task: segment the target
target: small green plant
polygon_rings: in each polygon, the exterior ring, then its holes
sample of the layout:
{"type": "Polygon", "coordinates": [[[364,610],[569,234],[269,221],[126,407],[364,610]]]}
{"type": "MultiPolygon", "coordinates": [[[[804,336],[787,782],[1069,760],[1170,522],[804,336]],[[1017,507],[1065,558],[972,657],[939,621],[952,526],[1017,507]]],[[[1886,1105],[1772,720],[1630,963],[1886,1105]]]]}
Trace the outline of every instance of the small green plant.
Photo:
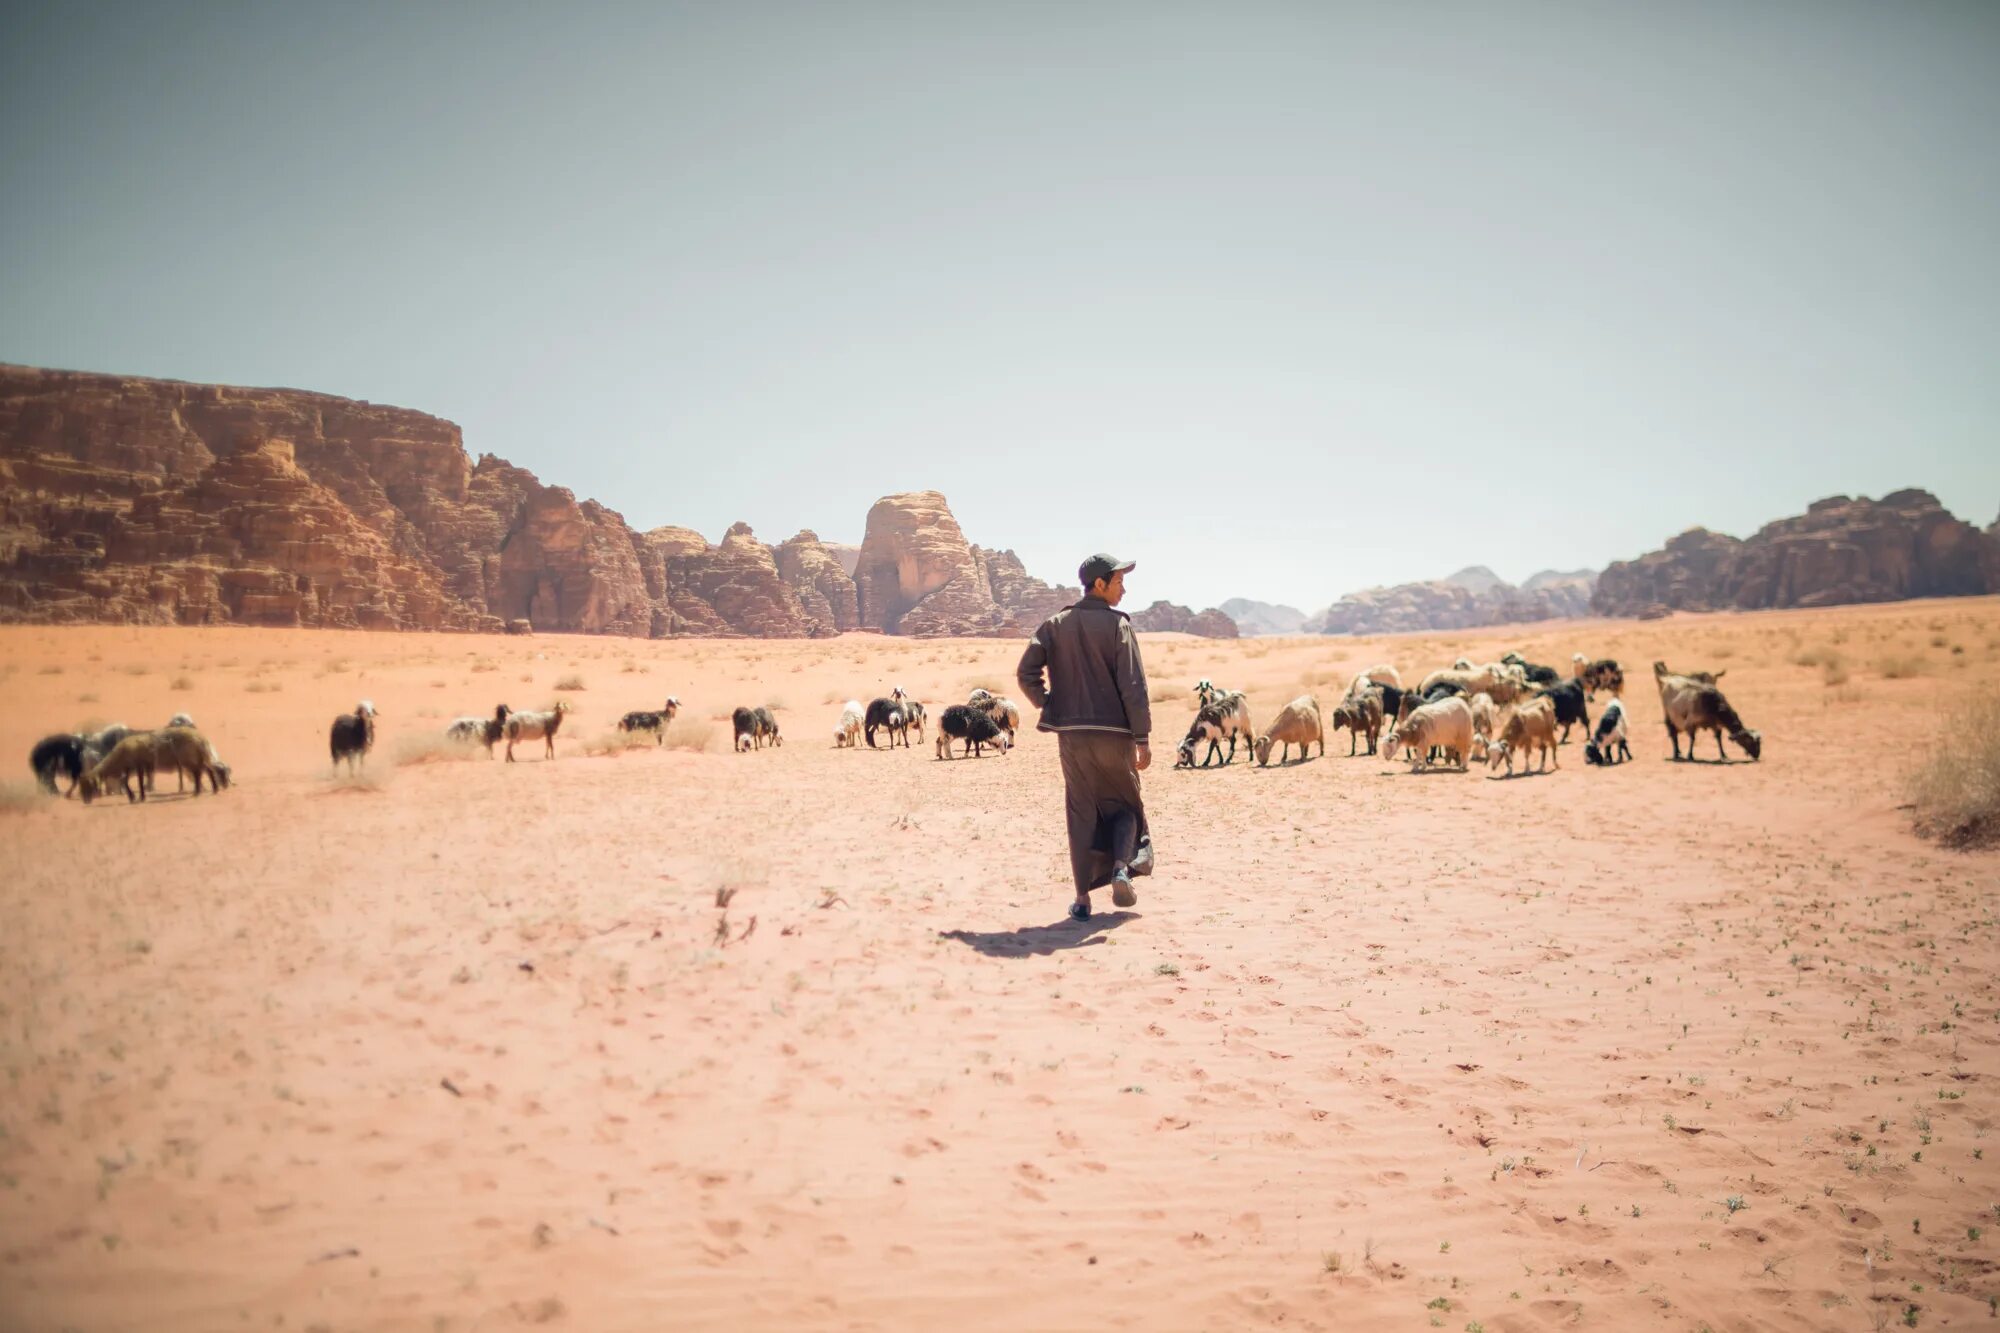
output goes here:
{"type": "Polygon", "coordinates": [[[1725,1205],[1730,1215],[1734,1215],[1737,1212],[1748,1207],[1742,1195],[1732,1195],[1725,1199],[1725,1205]]]}
{"type": "Polygon", "coordinates": [[[1177,976],[1181,973],[1178,965],[1170,961],[1158,963],[1154,970],[1156,975],[1167,976],[1177,976]]]}

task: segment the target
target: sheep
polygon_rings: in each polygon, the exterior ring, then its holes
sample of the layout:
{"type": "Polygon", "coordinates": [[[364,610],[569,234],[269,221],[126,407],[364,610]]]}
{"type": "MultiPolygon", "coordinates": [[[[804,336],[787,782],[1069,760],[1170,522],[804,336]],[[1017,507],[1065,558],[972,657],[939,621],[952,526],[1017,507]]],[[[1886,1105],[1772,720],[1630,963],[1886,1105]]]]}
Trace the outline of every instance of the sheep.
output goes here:
{"type": "Polygon", "coordinates": [[[1584,752],[1587,764],[1607,766],[1623,761],[1628,761],[1632,758],[1627,738],[1627,727],[1624,707],[1621,700],[1613,697],[1601,714],[1592,737],[1585,745],[1584,752]]]}
{"type": "Polygon", "coordinates": [[[1759,732],[1745,728],[1736,712],[1713,682],[1714,676],[1704,681],[1700,675],[1671,673],[1663,662],[1655,661],[1654,668],[1675,761],[1681,761],[1679,734],[1685,730],[1689,738],[1687,760],[1694,760],[1694,739],[1701,729],[1715,731],[1719,759],[1727,759],[1722,742],[1724,732],[1755,761],[1761,759],[1761,736],[1759,732]]]}
{"type": "MultiPolygon", "coordinates": [[[[878,730],[887,731],[887,748],[893,749],[899,736],[908,749],[907,717],[900,700],[890,697],[878,697],[869,703],[864,718],[865,738],[870,749],[877,748],[875,738],[878,730]]],[[[893,694],[900,695],[903,691],[897,690],[893,694]]]]}
{"type": "Polygon", "coordinates": [[[844,705],[834,733],[836,748],[858,748],[860,744],[864,712],[862,704],[857,700],[849,699],[844,705]]]}
{"type": "Polygon", "coordinates": [[[984,701],[977,701],[973,704],[986,712],[1011,738],[1017,738],[1020,722],[1018,706],[1009,698],[988,694],[984,701]]]}
{"type": "Polygon", "coordinates": [[[1496,690],[1497,679],[1495,673],[1486,668],[1455,667],[1433,671],[1423,678],[1416,689],[1421,701],[1434,701],[1431,696],[1442,687],[1446,687],[1453,693],[1461,693],[1467,696],[1480,692],[1491,694],[1500,702],[1499,694],[1496,690]]]}
{"type": "Polygon", "coordinates": [[[79,734],[61,733],[46,737],[31,749],[30,765],[40,789],[51,795],[57,794],[55,778],[60,774],[67,776],[69,786],[64,795],[72,794],[85,770],[83,762],[84,738],[79,734]]]}
{"type": "Polygon", "coordinates": [[[1528,662],[1519,652],[1510,652],[1500,659],[1502,664],[1517,666],[1521,668],[1529,685],[1539,684],[1554,685],[1560,683],[1562,678],[1556,668],[1528,662]]]}
{"type": "Polygon", "coordinates": [[[132,733],[132,728],[122,723],[113,723],[94,733],[83,733],[82,763],[86,771],[103,760],[117,744],[132,733]]]}
{"type": "Polygon", "coordinates": [[[566,714],[573,710],[566,700],[558,700],[551,709],[536,711],[510,712],[503,724],[506,747],[506,762],[514,762],[514,748],[517,742],[541,739],[545,740],[545,759],[555,758],[554,741],[566,714]]]}
{"type": "MultiPolygon", "coordinates": [[[[1346,699],[1332,711],[1328,725],[1328,730],[1345,728],[1350,731],[1350,757],[1356,757],[1358,742],[1365,733],[1368,743],[1365,754],[1374,754],[1387,712],[1384,693],[1371,688],[1360,695],[1346,699]]],[[[1409,697],[1408,693],[1399,691],[1398,700],[1409,697]]]]}
{"type": "Polygon", "coordinates": [[[765,706],[759,706],[752,710],[760,748],[765,741],[774,747],[781,746],[782,740],[777,722],[771,710],[765,706]]]}
{"type": "Polygon", "coordinates": [[[1588,732],[1590,725],[1586,689],[1580,680],[1573,679],[1552,687],[1535,687],[1536,696],[1551,700],[1558,724],[1562,727],[1561,743],[1566,744],[1572,725],[1581,725],[1588,732]]]}
{"type": "Polygon", "coordinates": [[[484,745],[490,761],[493,757],[493,747],[504,737],[506,721],[512,710],[505,703],[497,704],[492,718],[469,716],[456,719],[445,730],[449,740],[468,745],[484,745]]]}
{"type": "Polygon", "coordinates": [[[354,771],[357,761],[365,763],[365,754],[372,747],[375,737],[377,711],[371,701],[362,700],[353,713],[338,716],[331,725],[329,740],[331,759],[336,771],[344,758],[348,762],[350,774],[354,771]]]}
{"type": "Polygon", "coordinates": [[[733,747],[738,753],[750,751],[757,738],[757,726],[754,713],[750,708],[739,706],[733,710],[732,717],[733,733],[733,747]]]}
{"type": "Polygon", "coordinates": [[[655,711],[635,710],[624,715],[617,724],[619,730],[625,732],[650,731],[656,736],[656,744],[663,743],[665,730],[675,717],[681,704],[677,697],[669,696],[661,710],[655,711]]]}
{"type": "Polygon", "coordinates": [[[1468,702],[1473,718],[1473,736],[1469,758],[1473,761],[1483,762],[1487,760],[1490,747],[1498,731],[1499,723],[1499,709],[1489,693],[1481,692],[1471,696],[1468,702]]]}
{"type": "Polygon", "coordinates": [[[920,702],[912,699],[905,702],[903,706],[907,730],[905,736],[907,744],[907,732],[914,731],[918,742],[922,741],[924,728],[927,723],[927,713],[924,705],[920,702]]]}
{"type": "Polygon", "coordinates": [[[1287,704],[1272,721],[1266,731],[1252,740],[1252,751],[1260,768],[1268,766],[1269,754],[1274,743],[1283,745],[1280,761],[1281,767],[1289,758],[1289,749],[1292,744],[1300,745],[1302,763],[1310,757],[1309,746],[1316,740],[1320,747],[1320,757],[1324,757],[1326,733],[1318,700],[1310,695],[1302,695],[1287,704]]]}
{"type": "Polygon", "coordinates": [[[1525,774],[1532,750],[1539,751],[1542,771],[1546,772],[1551,766],[1559,768],[1556,737],[1557,716],[1554,701],[1545,696],[1522,703],[1507,719],[1502,736],[1489,746],[1488,767],[1493,768],[1504,762],[1510,777],[1514,774],[1514,757],[1519,754],[1525,774]]]}
{"type": "Polygon", "coordinates": [[[1382,664],[1368,668],[1354,676],[1343,698],[1352,699],[1373,685],[1386,685],[1401,691],[1402,684],[1399,672],[1393,665],[1382,664]]]}
{"type": "Polygon", "coordinates": [[[1209,741],[1209,749],[1199,767],[1207,768],[1221,751],[1220,742],[1228,732],[1228,714],[1220,705],[1208,704],[1200,708],[1186,736],[1177,748],[1176,767],[1194,767],[1194,750],[1201,741],[1209,741]]]}
{"type": "Polygon", "coordinates": [[[1581,653],[1575,653],[1572,658],[1575,678],[1582,680],[1588,696],[1594,699],[1596,693],[1601,690],[1617,695],[1622,695],[1624,680],[1621,665],[1614,659],[1589,660],[1581,653]]]}
{"type": "Polygon", "coordinates": [[[950,759],[950,742],[955,738],[965,742],[961,755],[983,756],[984,748],[991,744],[1004,755],[1011,744],[1011,736],[987,710],[968,704],[948,706],[942,714],[935,743],[938,759],[950,759]]]}
{"type": "Polygon", "coordinates": [[[117,743],[106,757],[80,778],[76,792],[87,805],[113,782],[120,783],[129,801],[145,801],[150,779],[157,768],[172,764],[180,773],[193,776],[194,795],[199,796],[203,777],[208,777],[212,791],[220,792],[222,786],[209,759],[211,748],[205,738],[192,727],[169,727],[157,732],[132,733],[117,743]],[[139,781],[135,797],[132,779],[136,777],[139,781]]]}
{"type": "Polygon", "coordinates": [[[1407,749],[1413,773],[1431,763],[1430,752],[1435,748],[1447,759],[1456,763],[1461,771],[1468,771],[1468,759],[1472,737],[1472,716],[1470,707],[1463,698],[1451,697],[1414,708],[1382,741],[1381,756],[1392,761],[1398,748],[1407,749]]]}

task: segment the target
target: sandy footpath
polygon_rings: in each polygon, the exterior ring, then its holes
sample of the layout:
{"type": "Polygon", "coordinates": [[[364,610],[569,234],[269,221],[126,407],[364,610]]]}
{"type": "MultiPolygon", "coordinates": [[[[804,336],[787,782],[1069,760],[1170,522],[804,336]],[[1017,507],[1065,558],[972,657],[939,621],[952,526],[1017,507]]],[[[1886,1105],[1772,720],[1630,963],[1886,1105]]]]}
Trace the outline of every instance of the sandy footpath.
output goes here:
{"type": "Polygon", "coordinates": [[[1380,640],[1147,640],[1161,759],[1145,780],[1162,865],[1134,909],[1070,925],[1053,738],[980,762],[831,748],[839,702],[903,685],[937,709],[981,684],[1008,691],[1019,644],[977,641],[659,642],[220,630],[0,629],[0,748],[16,785],[42,732],[192,712],[236,770],[231,792],[134,804],[42,800],[0,816],[0,1326],[10,1330],[888,1328],[1877,1329],[1994,1327],[2000,1253],[1999,856],[1946,853],[1907,834],[1899,781],[1955,692],[2000,682],[2000,601],[1984,599],[1820,611],[1565,624],[1380,640]],[[1197,677],[1248,690],[1258,721],[1306,689],[1330,706],[1356,667],[1387,660],[1412,673],[1513,648],[1560,665],[1576,650],[1625,662],[1636,763],[1594,771],[1573,743],[1550,776],[1422,775],[1346,750],[1286,768],[1169,771],[1197,677]],[[1649,665],[1713,669],[1766,748],[1762,763],[1671,764],[1649,665]],[[407,762],[452,715],[573,701],[556,760],[407,762]],[[383,713],[367,781],[329,778],[327,723],[365,696],[383,713]],[[681,748],[605,748],[619,713],[683,699],[681,748]],[[727,753],[729,708],[773,703],[788,743],[750,756],[727,753]]]}

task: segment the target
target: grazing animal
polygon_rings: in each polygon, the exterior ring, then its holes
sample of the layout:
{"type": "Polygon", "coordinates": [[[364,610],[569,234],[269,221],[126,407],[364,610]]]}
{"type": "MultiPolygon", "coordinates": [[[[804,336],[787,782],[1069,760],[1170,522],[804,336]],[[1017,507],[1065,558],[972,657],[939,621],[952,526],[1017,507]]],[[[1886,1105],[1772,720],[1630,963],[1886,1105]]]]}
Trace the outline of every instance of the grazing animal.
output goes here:
{"type": "Polygon", "coordinates": [[[925,706],[919,701],[912,699],[906,701],[903,706],[907,731],[914,731],[918,742],[922,741],[924,728],[927,723],[927,712],[925,706]]]}
{"type": "Polygon", "coordinates": [[[1499,727],[1499,710],[1491,696],[1483,692],[1472,696],[1468,702],[1472,712],[1474,733],[1469,757],[1472,761],[1483,762],[1487,760],[1490,749],[1499,727]]]}
{"type": "Polygon", "coordinates": [[[1472,739],[1472,712],[1465,699],[1453,696],[1416,707],[1383,738],[1381,749],[1383,759],[1393,760],[1399,747],[1408,751],[1413,773],[1432,763],[1434,750],[1448,761],[1456,763],[1461,771],[1468,771],[1468,760],[1472,739]]]}
{"type": "Polygon", "coordinates": [[[1514,774],[1514,757],[1519,754],[1525,774],[1532,753],[1539,751],[1542,772],[1552,766],[1559,768],[1556,735],[1557,718],[1553,699],[1544,696],[1523,703],[1508,717],[1501,737],[1489,746],[1488,767],[1493,768],[1504,762],[1510,777],[1514,774]]]}
{"type": "Polygon", "coordinates": [[[1710,677],[1704,681],[1701,675],[1676,674],[1669,671],[1663,662],[1655,661],[1654,668],[1675,761],[1681,760],[1679,737],[1685,731],[1689,739],[1687,759],[1693,761],[1696,734],[1702,730],[1715,731],[1719,759],[1727,759],[1722,741],[1724,733],[1754,760],[1761,759],[1761,734],[1743,726],[1740,718],[1710,677]]]}
{"type": "Polygon", "coordinates": [[[1503,664],[1520,667],[1529,685],[1540,684],[1554,685],[1560,683],[1562,678],[1556,668],[1550,666],[1530,663],[1517,651],[1505,655],[1500,659],[1503,664]]]}
{"type": "Polygon", "coordinates": [[[130,800],[144,801],[155,770],[169,766],[192,778],[194,794],[199,797],[203,777],[209,780],[211,791],[219,792],[223,785],[210,758],[212,747],[198,731],[190,727],[171,727],[156,731],[129,734],[77,782],[77,793],[86,804],[116,781],[130,800]],[[136,777],[137,788],[135,797],[133,781],[136,777]]]}
{"type": "Polygon", "coordinates": [[[1527,690],[1526,674],[1521,668],[1505,663],[1490,663],[1482,666],[1455,667],[1432,672],[1420,683],[1418,692],[1427,701],[1432,700],[1435,689],[1442,684],[1453,685],[1466,696],[1482,692],[1489,693],[1498,704],[1509,704],[1527,690]]]}
{"type": "Polygon", "coordinates": [[[746,752],[753,748],[756,738],[756,718],[751,708],[739,706],[733,710],[732,716],[733,736],[733,748],[738,752],[746,752]]]}
{"type": "Polygon", "coordinates": [[[1591,739],[1586,743],[1584,752],[1587,764],[1607,766],[1632,759],[1627,737],[1627,726],[1623,701],[1614,697],[1607,705],[1600,716],[1591,739]]]}
{"type": "Polygon", "coordinates": [[[844,705],[835,730],[835,748],[858,748],[860,744],[864,712],[862,704],[857,700],[849,700],[844,705]]]}
{"type": "MultiPolygon", "coordinates": [[[[1365,735],[1368,743],[1363,753],[1371,755],[1375,752],[1388,710],[1383,692],[1379,689],[1370,689],[1357,696],[1350,696],[1334,709],[1329,720],[1329,730],[1345,728],[1350,731],[1350,757],[1355,757],[1359,740],[1365,735]]],[[[1409,697],[1408,692],[1398,691],[1398,700],[1409,697]]]]}
{"type": "Polygon", "coordinates": [[[340,715],[334,720],[330,729],[330,750],[333,766],[337,769],[344,758],[352,774],[358,762],[365,762],[365,755],[375,741],[377,711],[370,701],[362,700],[353,713],[340,715]]]}
{"type": "MultiPolygon", "coordinates": [[[[887,731],[887,747],[893,749],[899,736],[907,749],[910,743],[907,732],[908,719],[900,700],[892,697],[878,697],[869,703],[864,718],[865,737],[869,748],[876,748],[876,735],[878,731],[887,731]]],[[[902,691],[898,690],[893,693],[900,695],[902,691]]]]}
{"type": "Polygon", "coordinates": [[[490,761],[493,757],[493,747],[504,737],[506,720],[512,711],[507,704],[497,704],[493,717],[489,718],[470,716],[456,719],[447,727],[446,734],[449,739],[466,745],[484,745],[490,761]]]}
{"type": "Polygon", "coordinates": [[[970,701],[973,705],[981,708],[1009,735],[1010,739],[1017,738],[1020,724],[1020,716],[1018,708],[1012,699],[988,693],[983,701],[970,701]]]}
{"type": "Polygon", "coordinates": [[[81,735],[64,733],[47,736],[31,749],[30,764],[39,787],[50,795],[57,794],[55,778],[60,775],[68,777],[68,788],[64,795],[73,793],[85,770],[83,761],[84,739],[81,735]]]}
{"type": "Polygon", "coordinates": [[[1012,743],[1011,736],[988,710],[969,704],[950,705],[941,715],[936,742],[937,758],[950,759],[951,742],[955,739],[963,742],[961,757],[967,754],[982,756],[986,746],[992,746],[1004,754],[1012,743]]]}
{"type": "Polygon", "coordinates": [[[1583,680],[1587,694],[1594,699],[1596,692],[1603,691],[1622,696],[1624,681],[1621,665],[1614,659],[1587,660],[1582,653],[1576,653],[1572,657],[1576,678],[1583,680]]]}
{"type": "Polygon", "coordinates": [[[1677,676],[1703,684],[1713,686],[1718,684],[1721,677],[1726,674],[1727,669],[1721,672],[1693,671],[1673,672],[1666,668],[1663,662],[1656,662],[1654,666],[1657,679],[1664,672],[1671,676],[1677,676]]]}
{"type": "Polygon", "coordinates": [[[1552,702],[1558,724],[1562,727],[1561,743],[1567,744],[1570,728],[1574,725],[1580,725],[1588,732],[1590,725],[1586,689],[1580,680],[1573,679],[1552,687],[1535,687],[1535,694],[1552,702]]]}
{"type": "MultiPolygon", "coordinates": [[[[1203,741],[1209,742],[1209,748],[1199,767],[1207,768],[1221,752],[1221,741],[1228,733],[1228,714],[1220,705],[1208,704],[1199,708],[1186,736],[1177,748],[1176,767],[1195,767],[1194,750],[1203,741]]],[[[1230,760],[1224,759],[1225,766],[1230,760]]]]}
{"type": "MultiPolygon", "coordinates": [[[[1281,745],[1280,766],[1289,760],[1290,745],[1297,744],[1301,750],[1301,763],[1310,758],[1310,744],[1316,740],[1320,747],[1320,756],[1324,758],[1326,731],[1317,699],[1310,695],[1301,695],[1280,710],[1266,731],[1252,740],[1252,750],[1259,767],[1268,766],[1270,751],[1275,743],[1281,745]]],[[[1372,702],[1373,695],[1363,697],[1372,702]]]]}
{"type": "Polygon", "coordinates": [[[760,747],[765,743],[775,747],[782,745],[782,738],[773,713],[767,706],[759,706],[752,710],[760,747]]]}
{"type": "Polygon", "coordinates": [[[132,729],[124,724],[116,722],[94,733],[88,733],[83,736],[82,760],[86,770],[103,760],[117,744],[132,733],[132,729]]]}
{"type": "Polygon", "coordinates": [[[624,732],[649,731],[656,735],[656,744],[663,743],[665,730],[675,717],[680,705],[678,698],[670,695],[661,711],[632,711],[624,715],[617,725],[619,730],[624,732]]]}
{"type": "Polygon", "coordinates": [[[1400,692],[1402,684],[1399,672],[1393,665],[1384,664],[1371,667],[1357,674],[1352,680],[1344,697],[1350,699],[1367,690],[1371,685],[1393,687],[1400,692]]]}
{"type": "Polygon", "coordinates": [[[510,712],[503,724],[506,747],[506,762],[514,762],[514,747],[519,742],[543,739],[545,743],[545,759],[555,758],[554,741],[566,714],[573,710],[566,700],[559,700],[548,710],[510,712]]]}

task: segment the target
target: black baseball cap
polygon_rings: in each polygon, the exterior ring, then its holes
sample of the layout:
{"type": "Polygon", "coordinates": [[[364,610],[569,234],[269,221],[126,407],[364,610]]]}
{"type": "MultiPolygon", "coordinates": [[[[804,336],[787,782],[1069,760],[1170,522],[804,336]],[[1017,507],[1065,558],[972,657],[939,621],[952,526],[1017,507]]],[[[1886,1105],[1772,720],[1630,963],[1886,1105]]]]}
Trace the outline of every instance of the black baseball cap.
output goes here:
{"type": "Polygon", "coordinates": [[[1082,586],[1087,592],[1097,579],[1108,579],[1117,573],[1135,568],[1135,561],[1121,560],[1107,553],[1098,553],[1088,558],[1079,568],[1079,578],[1082,586]]]}

